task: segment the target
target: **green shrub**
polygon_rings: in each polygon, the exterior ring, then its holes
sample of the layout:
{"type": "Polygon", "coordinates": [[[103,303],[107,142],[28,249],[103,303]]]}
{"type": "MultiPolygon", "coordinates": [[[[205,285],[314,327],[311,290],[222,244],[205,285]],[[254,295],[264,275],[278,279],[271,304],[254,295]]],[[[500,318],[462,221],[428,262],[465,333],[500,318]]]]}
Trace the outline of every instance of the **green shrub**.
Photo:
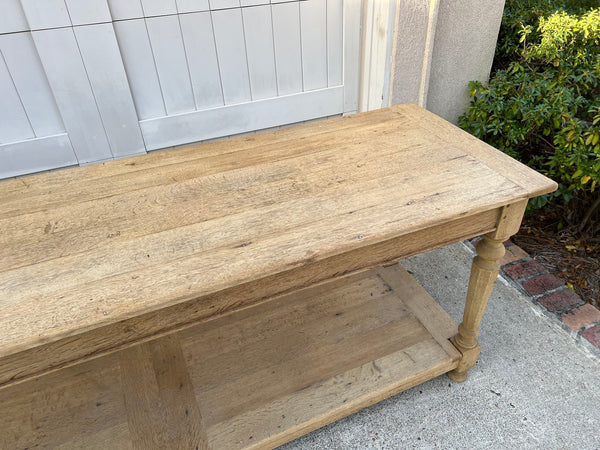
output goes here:
{"type": "MultiPolygon", "coordinates": [[[[517,58],[496,72],[488,84],[471,82],[471,104],[464,116],[459,119],[460,126],[485,141],[518,159],[546,173],[561,184],[557,195],[566,205],[574,198],[583,203],[592,204],[600,184],[600,7],[581,14],[570,14],[562,10],[545,17],[540,17],[536,28],[530,25],[522,25],[518,33],[518,50],[514,50],[517,58]]],[[[506,55],[507,42],[501,42],[498,49],[506,55]]],[[[542,206],[549,198],[540,198],[533,206],[542,206]]],[[[539,4],[548,5],[551,1],[543,0],[539,4]]]]}
{"type": "Polygon", "coordinates": [[[525,27],[531,27],[532,31],[531,42],[535,41],[537,37],[537,30],[540,17],[548,17],[556,12],[561,11],[577,15],[583,14],[587,11],[600,6],[600,0],[507,0],[505,6],[495,57],[495,67],[500,69],[504,68],[514,60],[519,58],[522,47],[520,40],[520,31],[525,27]]]}

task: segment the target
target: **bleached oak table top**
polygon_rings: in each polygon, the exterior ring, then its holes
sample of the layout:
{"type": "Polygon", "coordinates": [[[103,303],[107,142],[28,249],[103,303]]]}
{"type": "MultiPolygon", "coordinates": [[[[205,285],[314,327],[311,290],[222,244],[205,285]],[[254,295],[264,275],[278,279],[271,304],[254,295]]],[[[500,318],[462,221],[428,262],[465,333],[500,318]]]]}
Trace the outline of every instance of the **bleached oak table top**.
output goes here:
{"type": "Polygon", "coordinates": [[[431,248],[455,239],[438,232],[441,225],[495,210],[504,205],[553,191],[557,185],[543,176],[413,104],[396,107],[185,148],[1,182],[0,195],[0,358],[156,311],[299,268],[403,236],[438,227],[426,246],[431,248]]]}

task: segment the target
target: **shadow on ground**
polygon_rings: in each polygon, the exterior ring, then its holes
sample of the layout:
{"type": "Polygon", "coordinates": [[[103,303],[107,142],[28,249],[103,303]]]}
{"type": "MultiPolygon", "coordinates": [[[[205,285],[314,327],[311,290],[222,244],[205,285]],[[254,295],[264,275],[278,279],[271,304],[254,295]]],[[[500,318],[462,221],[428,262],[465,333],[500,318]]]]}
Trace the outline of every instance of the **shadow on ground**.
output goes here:
{"type": "MultiPolygon", "coordinates": [[[[498,279],[483,320],[480,340],[482,351],[478,364],[470,372],[469,380],[462,384],[453,383],[444,375],[400,394],[285,445],[281,449],[402,449],[406,448],[441,449],[461,448],[478,449],[600,449],[600,362],[547,317],[539,313],[531,302],[514,288],[498,279]]],[[[402,263],[457,322],[461,318],[472,255],[462,243],[407,259],[402,263]]]]}

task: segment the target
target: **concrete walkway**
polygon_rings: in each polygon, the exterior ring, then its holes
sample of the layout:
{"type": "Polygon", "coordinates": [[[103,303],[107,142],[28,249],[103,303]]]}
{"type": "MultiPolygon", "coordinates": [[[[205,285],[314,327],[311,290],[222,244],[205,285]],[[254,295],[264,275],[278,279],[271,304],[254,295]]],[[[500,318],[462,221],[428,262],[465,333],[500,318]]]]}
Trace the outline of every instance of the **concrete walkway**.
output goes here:
{"type": "MultiPolygon", "coordinates": [[[[480,338],[482,350],[478,364],[470,371],[468,380],[461,384],[451,382],[445,375],[407,391],[287,444],[283,449],[402,449],[407,448],[430,449],[600,449],[600,360],[592,355],[513,287],[498,279],[483,320],[480,338]]],[[[458,323],[461,318],[472,254],[462,243],[411,258],[402,263],[458,323]]]]}

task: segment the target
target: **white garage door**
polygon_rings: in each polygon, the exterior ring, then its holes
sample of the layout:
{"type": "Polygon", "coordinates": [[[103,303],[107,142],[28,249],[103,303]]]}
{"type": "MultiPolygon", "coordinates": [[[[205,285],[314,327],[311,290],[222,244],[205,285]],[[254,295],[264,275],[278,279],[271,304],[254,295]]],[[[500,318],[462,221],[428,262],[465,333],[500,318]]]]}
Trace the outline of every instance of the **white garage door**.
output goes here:
{"type": "Polygon", "coordinates": [[[70,165],[102,161],[167,147],[343,113],[351,113],[357,110],[360,0],[95,0],[2,0],[3,10],[0,16],[0,178],[70,165]]]}

